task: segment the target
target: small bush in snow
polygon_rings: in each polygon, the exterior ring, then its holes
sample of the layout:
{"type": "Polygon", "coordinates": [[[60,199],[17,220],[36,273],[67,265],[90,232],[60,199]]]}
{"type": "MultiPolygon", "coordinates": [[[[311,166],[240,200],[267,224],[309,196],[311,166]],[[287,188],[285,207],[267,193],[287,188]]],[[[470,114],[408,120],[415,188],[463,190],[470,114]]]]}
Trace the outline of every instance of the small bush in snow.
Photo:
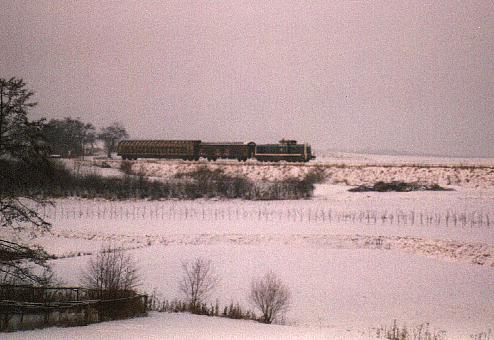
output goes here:
{"type": "Polygon", "coordinates": [[[322,183],[327,179],[327,175],[325,174],[325,170],[324,168],[319,166],[314,166],[316,167],[311,168],[304,178],[304,181],[314,184],[322,183]]]}
{"type": "Polygon", "coordinates": [[[121,291],[132,291],[136,289],[140,282],[137,266],[133,257],[126,252],[120,249],[116,249],[106,246],[98,253],[96,257],[91,258],[85,271],[82,277],[82,282],[86,287],[105,291],[109,292],[109,295],[116,294],[121,291]]]}
{"type": "Polygon", "coordinates": [[[392,340],[446,340],[446,331],[439,331],[429,330],[429,323],[422,324],[413,328],[408,328],[404,326],[400,328],[397,323],[394,319],[392,327],[382,327],[376,328],[376,338],[392,340]]]}
{"type": "Polygon", "coordinates": [[[278,321],[283,318],[289,307],[291,296],[289,289],[273,272],[268,272],[261,278],[254,279],[251,284],[249,299],[253,306],[259,310],[261,314],[260,321],[269,324],[275,321],[278,321]]]}
{"type": "Polygon", "coordinates": [[[132,167],[132,163],[131,161],[123,160],[120,165],[120,169],[123,173],[127,175],[131,175],[133,174],[132,167]]]}
{"type": "Polygon", "coordinates": [[[215,289],[219,281],[218,277],[215,273],[210,260],[206,260],[202,258],[196,258],[194,261],[186,263],[182,263],[183,277],[179,285],[179,288],[190,307],[191,310],[195,310],[200,309],[214,289],[215,289]]]}
{"type": "Polygon", "coordinates": [[[486,331],[470,335],[470,339],[475,340],[494,340],[494,334],[493,334],[491,329],[488,329],[488,331],[486,331]]]}
{"type": "Polygon", "coordinates": [[[450,191],[453,189],[444,188],[436,184],[424,184],[415,182],[411,183],[402,182],[398,181],[388,182],[384,182],[380,181],[371,186],[367,185],[362,185],[348,190],[351,192],[369,192],[373,191],[378,192],[399,192],[422,191],[450,191]]]}
{"type": "Polygon", "coordinates": [[[193,314],[228,318],[233,319],[258,320],[254,312],[248,309],[243,308],[238,302],[236,303],[231,302],[228,306],[220,307],[218,300],[214,305],[203,303],[193,308],[187,301],[175,299],[170,301],[165,299],[161,299],[155,291],[148,297],[148,310],[153,311],[173,313],[188,312],[193,314]]]}

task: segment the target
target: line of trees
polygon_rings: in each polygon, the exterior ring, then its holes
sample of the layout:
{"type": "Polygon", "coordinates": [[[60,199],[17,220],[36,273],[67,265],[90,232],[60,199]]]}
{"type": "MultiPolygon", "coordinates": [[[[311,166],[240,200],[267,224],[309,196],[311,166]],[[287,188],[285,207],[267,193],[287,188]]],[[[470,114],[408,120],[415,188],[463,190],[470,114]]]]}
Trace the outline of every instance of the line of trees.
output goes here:
{"type": "Polygon", "coordinates": [[[8,79],[0,78],[0,155],[8,152],[13,154],[17,157],[21,155],[26,156],[29,152],[31,157],[39,153],[41,147],[47,153],[60,155],[62,157],[75,157],[93,154],[97,140],[101,141],[108,157],[115,151],[119,141],[129,137],[128,133],[121,123],[115,122],[108,126],[97,130],[93,124],[83,122],[78,118],[67,117],[63,119],[52,119],[47,122],[45,119],[30,121],[27,117],[29,110],[38,104],[30,100],[34,92],[26,88],[26,83],[21,79],[14,78],[8,79]]]}
{"type": "Polygon", "coordinates": [[[103,142],[105,151],[109,158],[112,152],[115,152],[118,141],[128,138],[128,134],[124,126],[120,123],[116,122],[107,127],[101,128],[98,133],[92,123],[84,123],[78,118],[72,118],[68,117],[63,119],[52,119],[43,125],[42,133],[52,154],[56,154],[65,157],[76,157],[94,153],[96,141],[99,140],[103,142]]]}

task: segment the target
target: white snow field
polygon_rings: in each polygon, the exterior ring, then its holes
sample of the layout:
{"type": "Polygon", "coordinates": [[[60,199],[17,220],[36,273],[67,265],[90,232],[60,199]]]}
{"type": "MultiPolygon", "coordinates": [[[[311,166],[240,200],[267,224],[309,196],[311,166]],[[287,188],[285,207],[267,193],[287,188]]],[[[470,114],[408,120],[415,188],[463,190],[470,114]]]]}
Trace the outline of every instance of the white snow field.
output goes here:
{"type": "MultiPolygon", "coordinates": [[[[399,181],[412,182],[417,181],[442,185],[455,185],[474,188],[494,186],[494,158],[471,159],[453,158],[391,156],[331,153],[308,163],[262,163],[251,160],[244,163],[236,161],[226,160],[215,162],[208,162],[204,160],[196,162],[170,160],[142,159],[131,162],[131,169],[136,174],[141,174],[156,179],[171,179],[176,175],[194,171],[201,167],[206,166],[212,170],[220,168],[227,174],[241,175],[255,181],[264,180],[279,180],[291,177],[300,177],[312,170],[317,169],[324,172],[328,177],[328,183],[350,185],[373,184],[378,181],[399,181]]],[[[79,173],[95,172],[107,176],[118,176],[123,174],[119,171],[122,160],[86,160],[84,161],[66,161],[68,167],[79,173]]]]}
{"type": "Polygon", "coordinates": [[[90,339],[107,339],[111,340],[136,339],[156,340],[161,339],[191,340],[210,339],[227,340],[260,339],[276,340],[280,339],[295,340],[305,339],[324,340],[332,339],[339,340],[353,339],[364,340],[375,339],[369,335],[349,330],[337,330],[325,327],[306,327],[300,326],[296,327],[276,325],[266,325],[252,321],[236,320],[214,317],[210,317],[187,314],[159,313],[152,312],[148,317],[94,324],[84,327],[60,328],[54,328],[6,334],[5,340],[34,340],[75,339],[79,340],[90,339]]]}
{"type": "MultiPolygon", "coordinates": [[[[41,211],[54,226],[51,232],[31,241],[40,245],[59,258],[50,261],[58,278],[68,285],[78,284],[85,263],[105,244],[127,248],[136,258],[142,278],[141,291],[150,293],[154,290],[162,297],[170,300],[179,297],[178,285],[181,275],[181,263],[199,257],[210,259],[222,280],[210,300],[213,304],[217,298],[222,305],[237,301],[245,307],[250,307],[247,300],[251,279],[273,269],[291,289],[292,303],[284,325],[263,325],[253,322],[179,314],[151,313],[149,317],[71,328],[54,328],[7,334],[8,339],[142,339],[245,339],[372,339],[375,327],[391,325],[396,318],[399,324],[411,327],[429,322],[433,329],[446,331],[448,339],[469,339],[470,335],[494,328],[494,186],[490,176],[479,176],[475,186],[465,181],[451,187],[456,191],[393,193],[350,193],[347,185],[318,184],[314,199],[294,201],[197,200],[193,201],[116,201],[69,199],[57,200],[55,205],[41,211]]],[[[432,178],[444,168],[433,168],[431,174],[432,178]]],[[[480,168],[484,171],[493,172],[491,168],[480,168]]]]}

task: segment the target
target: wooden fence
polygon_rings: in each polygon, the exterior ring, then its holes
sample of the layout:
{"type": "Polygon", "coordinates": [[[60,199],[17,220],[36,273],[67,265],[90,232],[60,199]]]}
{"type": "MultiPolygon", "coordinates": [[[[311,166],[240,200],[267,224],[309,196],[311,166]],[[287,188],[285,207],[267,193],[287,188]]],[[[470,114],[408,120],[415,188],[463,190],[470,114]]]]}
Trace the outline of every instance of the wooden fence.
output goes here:
{"type": "Polygon", "coordinates": [[[0,285],[0,331],[10,331],[57,326],[72,326],[85,325],[103,321],[127,318],[145,315],[147,308],[147,296],[137,294],[132,291],[107,291],[81,288],[77,287],[36,287],[20,285],[0,285]]]}

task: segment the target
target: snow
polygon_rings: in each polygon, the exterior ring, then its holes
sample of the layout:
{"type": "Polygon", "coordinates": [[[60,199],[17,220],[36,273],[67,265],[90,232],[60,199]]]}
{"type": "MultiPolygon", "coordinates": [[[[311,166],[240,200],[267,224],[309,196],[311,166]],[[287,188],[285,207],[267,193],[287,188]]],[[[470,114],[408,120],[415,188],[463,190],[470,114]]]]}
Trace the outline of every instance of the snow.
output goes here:
{"type": "Polygon", "coordinates": [[[323,327],[295,327],[276,325],[266,325],[251,321],[226,319],[192,315],[187,314],[151,313],[148,317],[94,324],[84,327],[60,328],[52,328],[40,330],[18,332],[11,334],[6,334],[5,340],[26,339],[46,340],[61,339],[107,339],[111,340],[138,339],[178,339],[182,340],[213,339],[223,340],[248,339],[288,339],[315,339],[329,339],[342,340],[351,338],[364,340],[373,338],[360,333],[344,330],[336,330],[323,327]]]}
{"type": "MultiPolygon", "coordinates": [[[[322,185],[315,191],[315,198],[311,200],[289,201],[198,200],[192,201],[116,201],[68,199],[55,201],[55,207],[48,207],[41,212],[53,225],[53,235],[61,239],[77,239],[83,249],[87,243],[95,241],[107,241],[131,243],[138,245],[153,243],[164,236],[177,238],[189,235],[221,235],[225,234],[262,235],[282,234],[287,236],[298,234],[384,236],[395,237],[415,237],[432,240],[441,240],[494,245],[494,189],[471,189],[459,188],[455,191],[441,192],[379,193],[350,193],[347,186],[322,185]]],[[[64,255],[65,247],[51,250],[58,255],[64,255]]],[[[77,248],[77,244],[67,243],[71,251],[77,248]]],[[[48,244],[54,241],[50,238],[48,244]]]]}
{"type": "MultiPolygon", "coordinates": [[[[142,289],[147,292],[155,289],[168,299],[179,296],[178,287],[182,261],[190,261],[197,257],[211,259],[217,272],[221,277],[221,283],[211,301],[219,300],[221,305],[228,304],[232,301],[238,301],[244,306],[249,306],[247,298],[250,280],[263,274],[273,269],[290,288],[293,298],[292,306],[287,316],[288,324],[365,332],[372,327],[390,324],[394,318],[415,326],[428,321],[437,328],[446,330],[452,336],[462,337],[476,331],[485,330],[493,324],[494,308],[491,298],[494,294],[494,269],[476,265],[445,262],[395,251],[386,251],[378,249],[328,249],[324,245],[308,247],[303,244],[290,244],[277,243],[273,244],[234,245],[230,244],[194,245],[157,245],[131,251],[138,261],[143,279],[142,289]]],[[[56,273],[63,272],[68,279],[68,284],[75,284],[87,258],[66,258],[55,262],[56,273]]]]}
{"type": "Polygon", "coordinates": [[[344,152],[320,151],[317,155],[316,162],[326,164],[362,165],[392,165],[401,166],[405,165],[424,166],[445,166],[449,167],[468,166],[479,166],[494,167],[494,158],[487,158],[489,157],[479,158],[451,157],[429,156],[416,156],[394,155],[367,154],[344,152]]]}
{"type": "MultiPolygon", "coordinates": [[[[292,177],[301,177],[315,169],[324,172],[330,184],[341,184],[350,185],[373,184],[378,181],[390,181],[421,182],[449,186],[454,185],[458,186],[476,188],[480,187],[485,188],[494,186],[494,159],[471,160],[465,159],[453,160],[430,158],[401,158],[385,156],[361,158],[354,156],[347,158],[324,158],[320,160],[303,164],[299,163],[260,163],[252,160],[244,163],[226,160],[215,162],[200,161],[196,162],[161,160],[140,160],[131,162],[132,171],[156,179],[173,179],[176,174],[192,172],[205,166],[212,170],[220,168],[224,170],[226,174],[244,176],[254,181],[268,180],[269,181],[286,179],[292,177]]],[[[88,172],[92,171],[106,175],[111,175],[113,170],[113,175],[123,175],[120,171],[121,160],[87,160],[85,161],[74,161],[72,169],[84,169],[88,172]],[[112,169],[104,169],[100,168],[103,163],[112,169]]]]}
{"type": "MultiPolygon", "coordinates": [[[[59,258],[51,261],[57,277],[69,285],[79,284],[80,274],[88,260],[105,244],[124,247],[136,257],[142,277],[141,291],[150,292],[154,290],[167,300],[179,297],[178,284],[181,274],[180,264],[200,256],[211,260],[222,281],[211,300],[226,304],[236,300],[248,308],[247,295],[251,279],[273,269],[289,286],[294,298],[285,325],[266,326],[253,322],[154,312],[148,317],[73,328],[56,328],[8,334],[11,339],[74,338],[186,338],[273,338],[296,339],[305,338],[364,339],[373,334],[373,328],[392,324],[393,320],[411,327],[428,322],[436,329],[447,331],[448,338],[463,339],[494,327],[494,172],[486,160],[483,167],[455,168],[445,163],[439,167],[392,166],[338,167],[328,166],[324,171],[332,171],[332,176],[328,182],[317,186],[313,199],[294,201],[199,200],[191,201],[119,201],[68,199],[55,200],[55,207],[47,207],[41,212],[53,225],[52,232],[30,241],[43,246],[59,258]],[[371,182],[380,176],[384,178],[410,180],[422,173],[429,182],[445,181],[450,170],[458,175],[450,186],[455,191],[392,193],[351,193],[343,183],[371,182]]],[[[248,171],[255,180],[287,175],[300,176],[313,166],[237,164],[232,161],[209,166],[222,166],[228,171],[248,171]]],[[[190,171],[203,163],[156,161],[139,161],[134,164],[148,174],[162,178],[180,171],[190,171]]],[[[105,170],[117,170],[120,161],[106,161],[114,168],[105,170]]]]}

